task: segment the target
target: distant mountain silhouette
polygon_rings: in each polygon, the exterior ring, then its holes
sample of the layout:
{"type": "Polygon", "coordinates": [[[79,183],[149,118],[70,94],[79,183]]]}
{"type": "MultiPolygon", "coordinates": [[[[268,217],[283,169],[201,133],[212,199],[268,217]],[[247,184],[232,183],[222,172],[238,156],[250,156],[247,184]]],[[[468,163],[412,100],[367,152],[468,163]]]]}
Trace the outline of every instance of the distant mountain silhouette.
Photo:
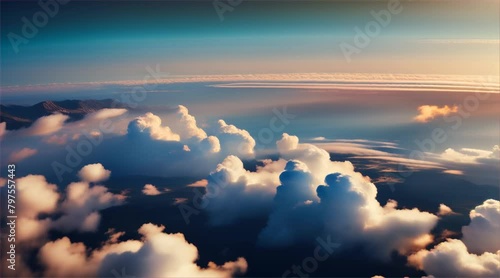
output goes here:
{"type": "Polygon", "coordinates": [[[109,98],[102,100],[74,100],[52,101],[44,101],[31,106],[11,105],[0,105],[0,122],[7,122],[7,129],[12,130],[30,126],[38,118],[56,113],[64,114],[69,116],[71,121],[82,119],[86,114],[91,113],[104,108],[123,108],[125,105],[109,98]]]}

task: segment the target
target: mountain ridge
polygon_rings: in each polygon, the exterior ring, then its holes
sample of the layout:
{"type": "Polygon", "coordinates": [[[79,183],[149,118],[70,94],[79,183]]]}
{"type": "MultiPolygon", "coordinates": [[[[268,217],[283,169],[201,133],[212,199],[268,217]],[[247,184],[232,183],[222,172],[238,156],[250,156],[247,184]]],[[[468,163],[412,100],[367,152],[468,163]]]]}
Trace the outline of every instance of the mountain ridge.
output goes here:
{"type": "Polygon", "coordinates": [[[60,113],[69,116],[69,121],[73,121],[81,119],[87,114],[106,108],[124,108],[125,105],[113,99],[93,100],[73,100],[51,101],[49,100],[40,102],[30,106],[14,105],[6,105],[0,104],[0,122],[6,122],[7,128],[9,130],[13,130],[29,126],[40,117],[47,116],[56,113],[60,113]]]}

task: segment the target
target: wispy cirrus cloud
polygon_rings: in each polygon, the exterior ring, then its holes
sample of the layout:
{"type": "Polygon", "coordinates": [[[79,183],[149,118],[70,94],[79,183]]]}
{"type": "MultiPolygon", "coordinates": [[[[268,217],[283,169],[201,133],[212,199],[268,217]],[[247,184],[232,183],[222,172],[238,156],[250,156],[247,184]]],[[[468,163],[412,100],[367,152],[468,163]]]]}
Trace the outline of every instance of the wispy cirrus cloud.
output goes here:
{"type": "Polygon", "coordinates": [[[376,89],[385,90],[440,91],[467,92],[480,92],[499,93],[500,79],[496,76],[466,75],[409,74],[363,73],[287,73],[283,74],[247,74],[171,76],[164,78],[152,80],[132,80],[110,81],[78,83],[63,83],[41,84],[18,86],[2,86],[2,93],[37,92],[37,91],[65,93],[69,90],[90,89],[97,89],[109,86],[133,86],[149,84],[200,83],[220,83],[208,85],[213,87],[236,88],[292,88],[315,89],[337,89],[370,90],[376,89]]]}
{"type": "Polygon", "coordinates": [[[23,148],[23,149],[16,151],[15,151],[10,155],[9,160],[10,161],[16,163],[24,159],[34,155],[38,152],[36,149],[28,148],[23,148]]]}
{"type": "Polygon", "coordinates": [[[496,39],[421,39],[416,41],[419,43],[428,44],[487,44],[496,45],[500,44],[500,40],[496,39]]]}

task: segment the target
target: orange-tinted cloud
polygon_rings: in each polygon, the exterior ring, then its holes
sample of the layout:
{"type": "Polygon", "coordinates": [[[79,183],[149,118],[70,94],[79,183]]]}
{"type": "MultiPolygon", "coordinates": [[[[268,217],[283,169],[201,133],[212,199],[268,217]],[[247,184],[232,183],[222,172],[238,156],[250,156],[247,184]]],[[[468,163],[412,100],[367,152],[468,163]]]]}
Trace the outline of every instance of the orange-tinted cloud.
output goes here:
{"type": "Polygon", "coordinates": [[[28,148],[24,148],[22,149],[14,152],[10,155],[9,160],[10,161],[16,163],[29,157],[34,155],[38,152],[36,149],[28,148]]]}
{"type": "Polygon", "coordinates": [[[453,106],[451,107],[447,105],[441,107],[433,105],[424,105],[419,107],[418,106],[419,115],[417,115],[414,119],[415,121],[425,123],[430,121],[434,119],[439,116],[446,116],[450,114],[458,112],[458,106],[453,106]]]}

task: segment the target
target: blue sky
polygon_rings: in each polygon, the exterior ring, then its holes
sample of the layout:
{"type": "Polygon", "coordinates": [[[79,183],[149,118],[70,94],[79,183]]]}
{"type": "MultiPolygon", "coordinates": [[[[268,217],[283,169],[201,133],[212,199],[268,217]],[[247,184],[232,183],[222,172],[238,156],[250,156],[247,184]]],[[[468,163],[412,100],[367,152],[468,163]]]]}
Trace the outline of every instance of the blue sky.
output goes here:
{"type": "Polygon", "coordinates": [[[256,2],[244,1],[231,12],[224,13],[224,21],[219,19],[211,1],[187,2],[160,1],[150,2],[115,2],[93,1],[85,3],[75,1],[59,7],[59,11],[28,43],[19,45],[19,52],[15,53],[8,37],[9,33],[21,34],[23,16],[29,19],[41,9],[35,2],[2,2],[2,86],[70,82],[84,82],[140,79],[146,65],[161,63],[173,75],[318,72],[432,73],[494,75],[498,73],[498,42],[499,36],[498,1],[424,1],[402,2],[402,12],[392,16],[391,21],[351,63],[347,63],[339,46],[343,42],[352,43],[356,27],[363,29],[373,18],[370,12],[387,9],[387,1],[256,2]]]}

